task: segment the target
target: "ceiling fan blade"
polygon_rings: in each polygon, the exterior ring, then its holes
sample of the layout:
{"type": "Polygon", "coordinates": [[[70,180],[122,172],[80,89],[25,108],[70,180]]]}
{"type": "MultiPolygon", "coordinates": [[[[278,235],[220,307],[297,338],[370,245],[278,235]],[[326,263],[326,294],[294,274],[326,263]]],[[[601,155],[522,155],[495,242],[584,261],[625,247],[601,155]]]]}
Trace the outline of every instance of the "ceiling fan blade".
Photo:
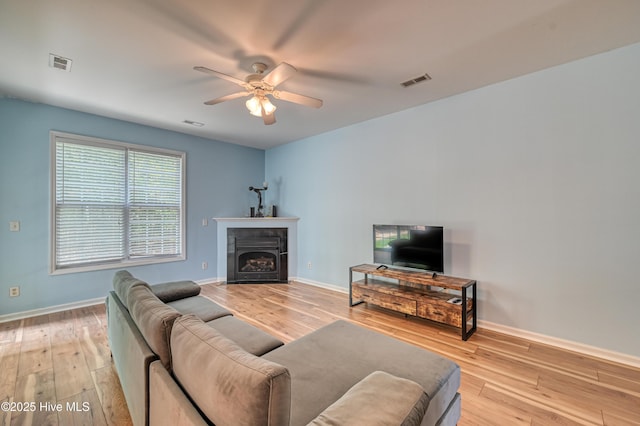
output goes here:
{"type": "Polygon", "coordinates": [[[272,95],[277,99],[279,99],[290,102],[316,108],[320,108],[323,104],[322,100],[303,95],[298,94],[290,92],[282,91],[273,91],[272,95]]]}
{"type": "Polygon", "coordinates": [[[226,74],[204,67],[200,66],[196,66],[193,70],[199,71],[205,73],[211,74],[219,78],[221,78],[241,86],[245,88],[245,81],[236,78],[226,74]]]}
{"type": "Polygon", "coordinates": [[[276,121],[275,117],[275,113],[267,114],[266,113],[264,108],[261,108],[262,113],[262,117],[265,125],[271,125],[275,123],[276,121]]]}
{"type": "Polygon", "coordinates": [[[251,93],[244,91],[246,92],[238,92],[234,93],[221,97],[204,102],[205,105],[213,105],[227,101],[251,95],[251,93]]]}
{"type": "Polygon", "coordinates": [[[289,64],[284,62],[282,62],[266,75],[262,80],[264,82],[272,87],[276,87],[276,86],[290,78],[297,72],[296,68],[289,64]]]}

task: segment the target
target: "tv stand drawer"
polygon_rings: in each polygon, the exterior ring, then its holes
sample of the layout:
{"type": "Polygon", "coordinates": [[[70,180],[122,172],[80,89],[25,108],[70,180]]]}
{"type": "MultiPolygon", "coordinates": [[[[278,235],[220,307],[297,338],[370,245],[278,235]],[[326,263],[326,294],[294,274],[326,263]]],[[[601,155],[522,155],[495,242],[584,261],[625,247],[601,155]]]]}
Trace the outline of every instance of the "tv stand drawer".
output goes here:
{"type": "Polygon", "coordinates": [[[385,308],[406,314],[416,316],[417,310],[417,301],[398,296],[390,295],[378,292],[369,288],[365,285],[356,285],[354,282],[352,289],[352,294],[354,298],[385,308]]]}
{"type": "Polygon", "coordinates": [[[419,303],[417,309],[417,316],[423,318],[443,323],[457,327],[461,327],[462,323],[462,318],[461,307],[455,305],[447,306],[443,306],[437,303],[428,304],[424,303],[419,303]]]}

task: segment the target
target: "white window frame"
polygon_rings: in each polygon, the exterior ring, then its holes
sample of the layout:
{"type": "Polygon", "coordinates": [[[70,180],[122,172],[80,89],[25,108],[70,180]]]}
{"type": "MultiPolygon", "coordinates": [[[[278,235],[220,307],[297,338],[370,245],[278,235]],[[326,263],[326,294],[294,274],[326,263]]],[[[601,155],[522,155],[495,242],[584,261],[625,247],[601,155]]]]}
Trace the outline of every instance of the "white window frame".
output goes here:
{"type": "MultiPolygon", "coordinates": [[[[186,153],[167,149],[98,138],[55,131],[50,131],[50,220],[50,264],[49,273],[53,275],[110,269],[125,267],[181,261],[186,260],[186,153]],[[56,174],[56,144],[59,139],[70,142],[85,145],[128,150],[163,155],[163,154],[178,157],[181,162],[181,190],[180,213],[180,253],[176,255],[168,255],[131,259],[127,258],[119,261],[99,262],[83,265],[58,267],[56,263],[56,174]]],[[[122,238],[128,240],[126,227],[122,238]]]]}

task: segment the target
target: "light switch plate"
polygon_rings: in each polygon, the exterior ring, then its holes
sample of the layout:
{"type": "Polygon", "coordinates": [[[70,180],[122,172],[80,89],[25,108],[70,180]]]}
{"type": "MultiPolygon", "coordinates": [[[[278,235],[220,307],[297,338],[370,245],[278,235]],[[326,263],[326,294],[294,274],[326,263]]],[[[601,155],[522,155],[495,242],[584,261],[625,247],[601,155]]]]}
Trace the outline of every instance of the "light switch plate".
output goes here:
{"type": "Polygon", "coordinates": [[[19,232],[20,230],[20,222],[18,221],[10,221],[9,224],[9,228],[11,232],[19,232]]]}

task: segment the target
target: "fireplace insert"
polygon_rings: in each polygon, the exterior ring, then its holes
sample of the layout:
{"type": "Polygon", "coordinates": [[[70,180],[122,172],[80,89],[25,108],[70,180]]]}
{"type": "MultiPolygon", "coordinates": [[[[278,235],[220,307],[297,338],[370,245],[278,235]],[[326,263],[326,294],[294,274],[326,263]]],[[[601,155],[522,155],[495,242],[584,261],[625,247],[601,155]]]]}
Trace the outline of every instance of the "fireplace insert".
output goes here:
{"type": "Polygon", "coordinates": [[[287,228],[228,228],[227,233],[227,283],[288,283],[287,244],[287,228]]]}

